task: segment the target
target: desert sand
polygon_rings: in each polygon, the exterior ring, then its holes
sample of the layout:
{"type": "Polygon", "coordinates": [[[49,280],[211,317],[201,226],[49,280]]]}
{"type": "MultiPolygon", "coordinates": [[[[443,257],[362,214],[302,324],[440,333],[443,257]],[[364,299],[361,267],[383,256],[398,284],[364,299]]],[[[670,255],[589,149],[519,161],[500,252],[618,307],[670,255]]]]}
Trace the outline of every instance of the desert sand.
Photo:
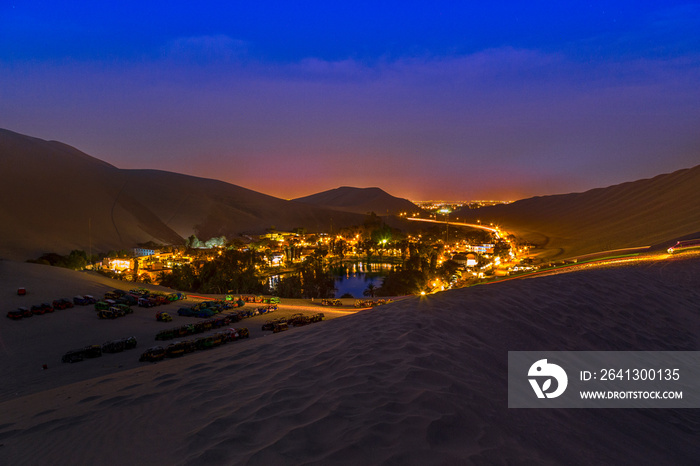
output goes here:
{"type": "Polygon", "coordinates": [[[364,215],[370,212],[374,212],[378,215],[397,215],[404,213],[420,212],[420,208],[407,199],[395,197],[376,187],[359,188],[343,186],[334,189],[294,199],[294,201],[335,210],[352,212],[364,215]]]}
{"type": "MultiPolygon", "coordinates": [[[[696,464],[700,454],[698,410],[585,409],[581,410],[516,410],[507,408],[507,351],[524,350],[698,350],[700,261],[696,255],[681,255],[665,261],[615,267],[480,286],[411,299],[278,334],[231,343],[215,349],[153,364],[136,362],[141,351],[155,342],[140,340],[138,349],[74,364],[59,364],[61,354],[71,348],[123,335],[111,324],[144,326],[144,338],[163,326],[140,312],[114,321],[85,320],[77,314],[94,312],[78,308],[16,322],[3,318],[1,325],[3,373],[0,430],[0,464],[152,464],[350,464],[696,464]],[[40,369],[48,359],[49,370],[40,369]]],[[[37,287],[33,280],[66,285],[77,273],[28,264],[4,264],[2,268],[3,304],[8,307],[21,298],[13,296],[7,273],[12,273],[19,286],[37,287]]],[[[87,292],[112,285],[93,283],[90,275],[78,274],[86,279],[77,286],[87,292]]]]}
{"type": "Polygon", "coordinates": [[[194,233],[201,239],[224,235],[231,239],[243,234],[259,234],[273,226],[282,231],[304,226],[308,231],[323,231],[362,223],[365,215],[336,211],[277,198],[224,182],[158,170],[136,170],[120,169],[60,142],[42,140],[0,128],[0,171],[3,175],[0,194],[5,202],[0,207],[0,258],[19,260],[34,259],[47,252],[66,254],[75,249],[106,253],[112,250],[129,249],[140,243],[151,241],[161,244],[183,244],[185,239],[194,233]]]}
{"type": "Polygon", "coordinates": [[[585,192],[536,197],[517,201],[511,204],[486,207],[475,210],[464,209],[454,212],[451,216],[474,222],[478,220],[485,224],[492,223],[521,238],[525,238],[541,247],[540,254],[549,259],[563,259],[601,251],[633,247],[661,245],[664,249],[679,239],[688,239],[700,237],[700,210],[697,203],[700,198],[700,165],[651,178],[628,182],[608,187],[593,189],[585,192]]]}
{"type": "MultiPolygon", "coordinates": [[[[0,261],[0,292],[3,297],[3,318],[0,322],[0,349],[4,350],[3,367],[4,381],[0,386],[0,394],[6,399],[25,395],[36,391],[114,372],[142,366],[137,357],[148,347],[170,342],[156,342],[153,337],[161,330],[201,321],[197,318],[177,316],[178,307],[191,305],[204,299],[223,299],[224,295],[189,295],[186,300],[148,309],[133,307],[134,313],[115,320],[98,320],[93,306],[80,306],[15,321],[5,318],[7,311],[22,306],[27,307],[60,298],[72,299],[75,295],[90,294],[97,298],[114,289],[128,290],[139,287],[166,292],[174,291],[164,287],[109,279],[97,273],[76,271],[36,264],[0,261]],[[139,342],[138,351],[111,354],[87,364],[61,364],[61,356],[68,351],[134,335],[139,342]],[[168,312],[173,318],[172,323],[157,322],[154,317],[158,311],[168,312]],[[20,286],[28,290],[27,296],[18,296],[16,292],[20,286]],[[44,364],[50,368],[46,372],[43,368],[44,364]]],[[[249,328],[252,339],[271,334],[261,330],[262,323],[269,319],[298,313],[311,314],[323,311],[327,320],[357,312],[351,299],[344,299],[345,306],[337,308],[324,307],[317,301],[287,299],[276,312],[247,319],[230,326],[249,328]]],[[[248,307],[258,307],[256,303],[248,307]]]]}

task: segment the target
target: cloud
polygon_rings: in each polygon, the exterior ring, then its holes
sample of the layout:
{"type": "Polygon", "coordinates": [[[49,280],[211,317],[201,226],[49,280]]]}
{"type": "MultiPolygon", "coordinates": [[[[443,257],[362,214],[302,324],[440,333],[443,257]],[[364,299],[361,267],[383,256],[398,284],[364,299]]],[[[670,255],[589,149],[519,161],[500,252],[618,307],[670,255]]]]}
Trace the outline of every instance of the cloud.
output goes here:
{"type": "Polygon", "coordinates": [[[175,40],[161,59],[146,63],[25,64],[2,68],[0,126],[32,135],[65,141],[120,167],[159,168],[217,178],[288,198],[314,191],[308,183],[298,192],[289,192],[301,179],[323,180],[326,184],[391,186],[396,195],[420,189],[437,197],[494,197],[499,190],[524,196],[585,189],[649,176],[698,163],[700,112],[700,58],[691,55],[670,59],[653,58],[580,62],[561,54],[507,47],[454,57],[416,57],[376,61],[307,59],[292,63],[258,63],[245,55],[245,45],[227,36],[208,36],[175,40]]]}
{"type": "Polygon", "coordinates": [[[221,34],[219,35],[209,35],[190,37],[181,37],[174,40],[167,44],[164,48],[164,57],[169,60],[191,62],[204,64],[222,62],[229,62],[246,55],[248,48],[248,44],[244,41],[232,38],[226,35],[221,34]]]}

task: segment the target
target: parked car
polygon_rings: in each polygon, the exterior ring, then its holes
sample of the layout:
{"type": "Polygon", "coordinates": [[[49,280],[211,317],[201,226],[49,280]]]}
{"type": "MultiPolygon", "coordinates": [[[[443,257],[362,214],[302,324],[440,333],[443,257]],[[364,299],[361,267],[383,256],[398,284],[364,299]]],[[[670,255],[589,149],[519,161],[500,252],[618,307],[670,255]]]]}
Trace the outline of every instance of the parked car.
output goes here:
{"type": "Polygon", "coordinates": [[[267,321],[263,324],[261,329],[264,331],[271,331],[273,330],[275,325],[284,323],[286,326],[287,322],[286,318],[282,317],[277,319],[267,321]]]}
{"type": "Polygon", "coordinates": [[[10,310],[12,311],[8,311],[7,316],[9,318],[15,320],[19,320],[23,318],[23,312],[20,310],[10,310]]]}
{"type": "Polygon", "coordinates": [[[52,301],[52,306],[57,310],[61,310],[66,309],[67,306],[64,304],[62,300],[57,300],[59,299],[52,301]]]}
{"type": "Polygon", "coordinates": [[[64,310],[65,309],[74,307],[73,303],[65,298],[61,298],[53,301],[53,307],[56,309],[64,310]]]}
{"type": "Polygon", "coordinates": [[[17,294],[21,296],[26,295],[26,288],[22,287],[21,287],[17,289],[17,294]]]}
{"type": "Polygon", "coordinates": [[[71,363],[83,361],[85,356],[84,349],[70,351],[64,354],[62,358],[62,363],[71,363]]]}
{"type": "Polygon", "coordinates": [[[107,302],[103,301],[99,301],[95,303],[95,310],[99,312],[100,311],[109,309],[110,305],[107,302]]]}
{"type": "Polygon", "coordinates": [[[83,349],[84,355],[87,358],[92,358],[101,357],[102,355],[102,349],[101,345],[91,345],[87,346],[83,349]]]}
{"type": "Polygon", "coordinates": [[[179,292],[175,292],[167,295],[166,296],[169,301],[172,302],[185,299],[185,295],[179,292]]]}
{"type": "Polygon", "coordinates": [[[193,308],[189,307],[181,307],[178,311],[178,315],[181,316],[191,317],[196,316],[196,312],[193,308]]]}
{"type": "Polygon", "coordinates": [[[131,314],[134,312],[133,311],[129,305],[117,303],[114,307],[118,308],[119,309],[123,312],[124,316],[126,314],[131,314]]]}
{"type": "Polygon", "coordinates": [[[157,333],[155,340],[169,340],[174,338],[175,336],[175,330],[171,329],[167,329],[169,330],[164,330],[157,333]]]}
{"type": "Polygon", "coordinates": [[[107,342],[102,345],[102,353],[115,353],[124,351],[125,345],[124,339],[117,339],[119,340],[114,340],[107,342]]]}
{"type": "Polygon", "coordinates": [[[214,340],[213,336],[204,336],[206,337],[201,337],[196,339],[195,342],[197,350],[201,350],[210,349],[217,345],[214,344],[214,340]]]}
{"type": "Polygon", "coordinates": [[[136,348],[137,344],[137,340],[135,336],[131,336],[124,339],[125,347],[126,350],[132,349],[136,348]]]}
{"type": "Polygon", "coordinates": [[[111,353],[119,352],[135,348],[137,345],[137,341],[135,337],[131,336],[132,337],[123,338],[106,342],[102,346],[102,352],[111,353]]]}
{"type": "Polygon", "coordinates": [[[161,312],[163,311],[156,313],[156,319],[157,321],[166,322],[172,322],[172,317],[166,312],[161,312]]]}
{"type": "Polygon", "coordinates": [[[305,323],[308,323],[308,318],[304,316],[304,315],[300,313],[297,313],[292,315],[288,318],[288,322],[289,324],[294,326],[305,325],[305,323]]]}
{"type": "Polygon", "coordinates": [[[109,341],[102,345],[102,353],[118,353],[122,351],[136,348],[136,337],[129,337],[127,338],[120,338],[117,340],[113,340],[109,341]]]}
{"type": "Polygon", "coordinates": [[[138,299],[138,306],[147,308],[154,307],[157,305],[157,301],[153,298],[149,298],[143,297],[138,299]]]}
{"type": "Polygon", "coordinates": [[[165,349],[166,353],[166,357],[171,357],[169,358],[177,357],[181,356],[185,354],[187,349],[187,345],[184,341],[180,341],[169,344],[165,349]]]}
{"type": "Polygon", "coordinates": [[[197,312],[196,317],[204,318],[208,318],[211,317],[217,313],[215,311],[211,309],[205,308],[206,309],[201,309],[197,312]]]}
{"type": "Polygon", "coordinates": [[[32,305],[30,309],[34,315],[43,315],[45,312],[43,308],[39,305],[32,305]]]}
{"type": "Polygon", "coordinates": [[[166,353],[165,349],[161,346],[155,346],[150,348],[149,348],[140,356],[139,361],[142,362],[155,362],[160,361],[165,358],[166,353]]]}
{"type": "Polygon", "coordinates": [[[124,304],[130,306],[134,306],[138,304],[138,298],[130,294],[125,294],[120,297],[116,300],[118,304],[124,304]]]}
{"type": "Polygon", "coordinates": [[[227,328],[224,332],[229,334],[230,341],[235,341],[244,338],[249,338],[249,330],[244,327],[242,328],[227,328]]]}
{"type": "Polygon", "coordinates": [[[48,303],[42,303],[41,306],[46,313],[50,313],[54,312],[54,308],[48,303]]]}
{"type": "Polygon", "coordinates": [[[83,297],[87,302],[89,304],[94,304],[98,301],[91,295],[83,295],[83,297]]]}
{"type": "Polygon", "coordinates": [[[288,325],[285,321],[285,323],[278,323],[274,324],[273,329],[272,328],[273,333],[279,333],[279,332],[288,330],[288,325]]]}
{"type": "Polygon", "coordinates": [[[21,312],[23,317],[31,317],[34,315],[32,311],[29,309],[25,307],[22,307],[18,308],[18,311],[21,312]]]}
{"type": "Polygon", "coordinates": [[[73,301],[74,304],[77,305],[85,305],[89,304],[87,299],[84,297],[80,295],[76,295],[78,296],[74,296],[73,301]]]}
{"type": "Polygon", "coordinates": [[[113,307],[109,309],[104,309],[97,312],[98,317],[101,319],[114,319],[118,317],[118,315],[113,311],[113,307]]]}

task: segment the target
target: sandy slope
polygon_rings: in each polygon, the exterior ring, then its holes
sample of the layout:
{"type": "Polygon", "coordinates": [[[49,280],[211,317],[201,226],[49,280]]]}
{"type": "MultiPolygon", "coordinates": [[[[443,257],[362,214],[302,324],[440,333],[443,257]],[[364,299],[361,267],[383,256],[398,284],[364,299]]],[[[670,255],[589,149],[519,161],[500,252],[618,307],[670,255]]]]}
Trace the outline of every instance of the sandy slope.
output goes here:
{"type": "Polygon", "coordinates": [[[403,212],[419,212],[420,208],[406,199],[395,197],[378,188],[359,188],[343,186],[338,188],[295,199],[293,201],[339,210],[358,213],[364,215],[370,212],[374,212],[378,215],[397,215],[403,212]]]}
{"type": "Polygon", "coordinates": [[[45,252],[67,253],[74,249],[101,251],[134,247],[137,243],[149,241],[179,243],[184,240],[138,200],[138,192],[125,188],[126,179],[119,169],[59,142],[42,140],[0,129],[0,171],[3,175],[3,181],[0,185],[0,258],[23,260],[36,257],[45,252]]]}
{"type": "Polygon", "coordinates": [[[604,250],[652,245],[687,236],[700,238],[700,165],[695,167],[655,177],[592,190],[585,192],[531,198],[508,204],[472,210],[464,209],[453,213],[454,217],[500,225],[506,230],[545,246],[553,254],[563,258],[604,250]]]}
{"type": "Polygon", "coordinates": [[[117,168],[62,143],[43,140],[0,129],[0,172],[3,176],[0,192],[0,258],[23,260],[35,258],[46,252],[68,253],[74,249],[105,253],[111,250],[128,249],[149,241],[167,244],[182,244],[187,237],[195,233],[202,239],[224,235],[231,238],[243,233],[260,233],[273,226],[284,231],[301,226],[310,231],[322,231],[362,223],[363,215],[330,210],[310,205],[283,200],[224,182],[156,170],[129,170],[117,168]]]}
{"type": "MultiPolygon", "coordinates": [[[[2,297],[3,311],[0,321],[0,351],[3,356],[3,382],[0,386],[0,395],[4,399],[14,398],[45,389],[141,366],[137,357],[145,348],[156,345],[155,334],[161,330],[199,321],[195,318],[177,316],[179,306],[191,305],[202,300],[190,296],[187,300],[149,309],[135,307],[133,314],[114,320],[98,320],[93,306],[81,306],[16,321],[5,318],[6,311],[22,306],[27,307],[60,298],[71,298],[79,294],[91,294],[97,298],[116,288],[126,290],[143,285],[109,279],[96,273],[82,272],[35,264],[0,261],[0,293],[2,297]],[[141,351],[112,354],[86,364],[61,364],[61,357],[67,351],[128,336],[136,336],[141,351]],[[173,318],[173,323],[156,322],[154,315],[159,311],[169,312],[173,318]],[[16,291],[20,285],[28,290],[27,296],[17,296],[16,291]],[[45,363],[50,370],[41,369],[45,363]]],[[[235,325],[249,327],[252,339],[270,334],[259,328],[268,318],[286,316],[295,313],[313,313],[322,312],[330,319],[356,312],[354,301],[345,299],[346,306],[335,308],[322,307],[318,302],[312,303],[307,300],[286,300],[275,314],[258,316],[235,325]]],[[[168,292],[173,291],[160,286],[144,285],[148,288],[168,292]]],[[[217,297],[213,295],[204,298],[217,297]]]]}
{"type": "MultiPolygon", "coordinates": [[[[0,404],[0,464],[559,464],[695,464],[700,456],[700,415],[697,410],[513,410],[507,408],[506,359],[508,350],[698,350],[700,260],[676,258],[667,262],[596,270],[469,288],[406,301],[265,338],[254,339],[152,365],[148,364],[44,391],[0,404]]],[[[106,362],[110,356],[69,366],[76,371],[90,370],[89,364],[106,362]]],[[[1,331],[6,342],[13,330],[4,322],[1,331]]],[[[82,332],[95,332],[101,322],[96,321],[82,332]]],[[[26,351],[42,349],[38,341],[26,351]]]]}

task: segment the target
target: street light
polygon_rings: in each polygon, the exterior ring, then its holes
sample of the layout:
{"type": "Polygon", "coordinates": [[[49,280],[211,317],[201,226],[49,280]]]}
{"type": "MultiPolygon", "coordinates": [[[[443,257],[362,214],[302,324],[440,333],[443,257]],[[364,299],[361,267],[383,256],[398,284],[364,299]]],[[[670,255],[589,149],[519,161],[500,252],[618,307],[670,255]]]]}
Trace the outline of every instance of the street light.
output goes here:
{"type": "Polygon", "coordinates": [[[448,241],[449,235],[449,214],[452,211],[448,208],[443,208],[438,211],[439,212],[445,215],[446,227],[446,234],[445,243],[449,242],[448,241]]]}

